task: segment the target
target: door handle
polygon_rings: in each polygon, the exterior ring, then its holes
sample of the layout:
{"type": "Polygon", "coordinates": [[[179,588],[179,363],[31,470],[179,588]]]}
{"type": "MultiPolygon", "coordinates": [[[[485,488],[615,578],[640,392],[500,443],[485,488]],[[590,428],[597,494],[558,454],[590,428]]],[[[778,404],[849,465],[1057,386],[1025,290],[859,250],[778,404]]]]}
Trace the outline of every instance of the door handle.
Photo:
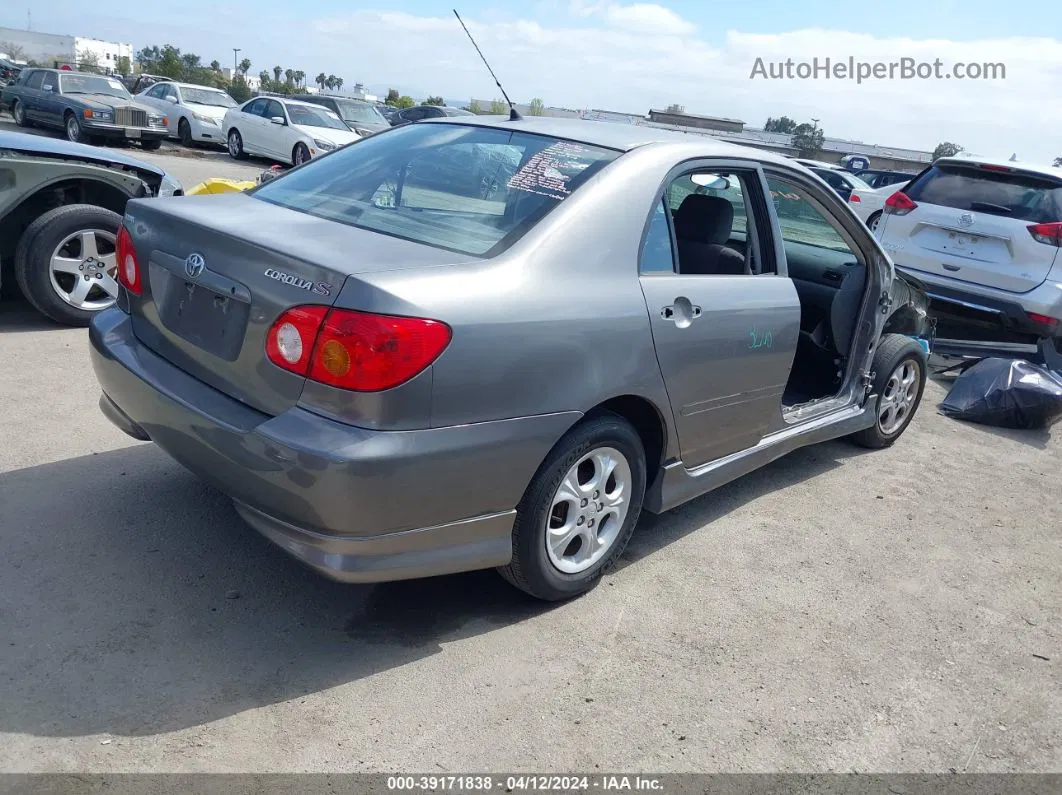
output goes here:
{"type": "Polygon", "coordinates": [[[702,313],[702,308],[697,305],[693,305],[684,295],[676,298],[674,304],[663,307],[660,312],[662,319],[674,321],[677,326],[682,327],[688,326],[692,319],[698,318],[702,313]]]}
{"type": "Polygon", "coordinates": [[[674,316],[674,306],[664,306],[661,311],[661,316],[665,319],[672,319],[674,316]]]}

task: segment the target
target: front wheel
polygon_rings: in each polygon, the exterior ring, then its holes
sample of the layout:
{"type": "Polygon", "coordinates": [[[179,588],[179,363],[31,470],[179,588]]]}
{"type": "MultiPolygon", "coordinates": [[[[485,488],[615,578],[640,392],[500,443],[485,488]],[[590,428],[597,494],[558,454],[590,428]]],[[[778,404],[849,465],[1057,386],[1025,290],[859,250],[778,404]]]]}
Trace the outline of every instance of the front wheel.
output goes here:
{"type": "Polygon", "coordinates": [[[927,357],[921,346],[909,337],[898,334],[889,334],[883,338],[874,357],[872,368],[875,373],[873,392],[878,395],[874,425],[849,437],[854,443],[867,448],[878,449],[890,446],[902,435],[912,420],[923,395],[927,372],[927,357]]]}
{"type": "Polygon", "coordinates": [[[181,118],[178,125],[178,138],[181,145],[185,147],[193,147],[194,143],[190,127],[190,124],[187,119],[181,118]]]}
{"type": "Polygon", "coordinates": [[[227,148],[231,157],[238,160],[242,160],[247,158],[247,154],[244,150],[242,137],[237,129],[231,129],[227,138],[227,148]]]}
{"type": "Polygon", "coordinates": [[[162,143],[161,139],[146,139],[141,141],[141,147],[146,151],[156,151],[160,149],[162,143]]]}
{"type": "Polygon", "coordinates": [[[612,413],[603,413],[579,423],[558,442],[530,483],[518,507],[513,530],[513,561],[499,571],[509,582],[538,599],[556,602],[592,590],[604,572],[613,567],[626,547],[640,515],[646,484],[645,450],[637,433],[626,420],[612,413]]]}
{"type": "Polygon", "coordinates": [[[300,165],[311,159],[311,156],[308,148],[304,143],[300,142],[295,145],[292,155],[292,162],[294,166],[300,165]]]}
{"type": "Polygon", "coordinates": [[[88,143],[88,136],[85,134],[81,125],[75,114],[69,113],[65,120],[65,130],[69,141],[77,143],[88,143]]]}

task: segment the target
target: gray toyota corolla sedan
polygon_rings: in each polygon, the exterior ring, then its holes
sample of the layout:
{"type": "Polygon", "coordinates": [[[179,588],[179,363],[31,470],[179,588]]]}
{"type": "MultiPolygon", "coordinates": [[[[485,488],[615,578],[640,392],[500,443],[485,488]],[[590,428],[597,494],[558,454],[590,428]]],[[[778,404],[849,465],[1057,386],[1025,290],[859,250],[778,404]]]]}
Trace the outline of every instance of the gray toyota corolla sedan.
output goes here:
{"type": "Polygon", "coordinates": [[[245,193],[130,202],[118,238],[120,299],[91,326],[92,357],[107,417],[134,438],[153,441],[182,464],[231,496],[246,522],[325,575],[349,582],[383,581],[497,567],[513,584],[542,599],[564,599],[589,589],[623,552],[642,511],[664,512],[799,447],[844,435],[873,448],[892,444],[909,424],[922,396],[926,367],[925,293],[901,278],[865,227],[827,185],[798,164],[767,153],[645,127],[541,118],[509,120],[466,117],[397,128],[340,149],[245,193]]]}

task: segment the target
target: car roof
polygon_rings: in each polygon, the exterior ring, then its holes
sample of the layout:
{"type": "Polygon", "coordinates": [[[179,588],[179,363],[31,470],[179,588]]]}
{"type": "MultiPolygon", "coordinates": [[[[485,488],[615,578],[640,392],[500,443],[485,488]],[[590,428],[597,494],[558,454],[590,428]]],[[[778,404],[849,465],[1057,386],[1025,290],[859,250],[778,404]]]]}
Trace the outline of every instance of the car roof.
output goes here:
{"type": "Polygon", "coordinates": [[[721,157],[748,158],[800,168],[793,160],[767,151],[725,142],[709,136],[637,125],[542,116],[525,117],[513,122],[507,116],[473,115],[424,120],[416,124],[457,124],[496,128],[508,131],[520,131],[571,140],[626,152],[648,144],[659,143],[676,143],[697,144],[704,157],[721,157]]]}
{"type": "Polygon", "coordinates": [[[200,89],[222,93],[227,93],[223,90],[215,87],[171,80],[164,80],[162,81],[158,81],[152,86],[152,89],[155,85],[166,84],[174,85],[180,88],[191,88],[200,89]]]}
{"type": "Polygon", "coordinates": [[[274,97],[270,96],[264,98],[273,99],[288,104],[299,106],[303,106],[318,109],[322,106],[312,102],[303,101],[286,96],[282,97],[274,97]]]}
{"type": "Polygon", "coordinates": [[[953,156],[938,158],[933,165],[955,164],[962,165],[987,165],[1007,168],[1016,171],[1050,177],[1062,181],[1062,168],[1055,167],[1050,165],[1006,160],[1001,158],[984,157],[973,155],[960,154],[953,156]]]}

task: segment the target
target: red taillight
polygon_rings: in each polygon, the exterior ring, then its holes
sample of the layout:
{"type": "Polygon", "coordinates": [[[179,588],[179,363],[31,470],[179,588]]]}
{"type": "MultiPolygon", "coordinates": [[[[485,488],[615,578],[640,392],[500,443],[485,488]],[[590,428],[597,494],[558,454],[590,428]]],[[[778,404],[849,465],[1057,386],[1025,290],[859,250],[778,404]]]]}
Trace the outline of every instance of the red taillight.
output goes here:
{"type": "Polygon", "coordinates": [[[861,201],[860,197],[856,194],[855,193],[851,194],[849,199],[850,203],[860,203],[861,201]]]}
{"type": "Polygon", "coordinates": [[[118,276],[118,282],[134,295],[142,295],[142,281],[141,270],[135,254],[135,250],[129,233],[124,224],[119,229],[116,241],[116,253],[118,276]]]}
{"type": "Polygon", "coordinates": [[[286,311],[273,325],[267,338],[267,355],[274,364],[322,383],[346,390],[371,392],[389,389],[408,381],[434,362],[451,341],[451,329],[442,322],[419,318],[373,314],[318,306],[302,306],[286,311]]]}
{"type": "Polygon", "coordinates": [[[897,191],[888,198],[885,202],[884,212],[889,214],[900,215],[905,215],[919,206],[902,191],[897,191]]]}
{"type": "Polygon", "coordinates": [[[300,306],[285,311],[272,326],[267,337],[266,348],[268,358],[279,367],[304,376],[308,373],[311,355],[323,320],[328,311],[327,306],[300,306]]]}
{"type": "Polygon", "coordinates": [[[986,171],[1009,173],[1013,172],[1013,169],[1009,167],[989,164],[980,164],[979,168],[986,171]]]}
{"type": "Polygon", "coordinates": [[[1042,243],[1058,247],[1062,247],[1062,222],[1052,222],[1033,225],[1027,227],[1034,239],[1042,243]]]}
{"type": "Polygon", "coordinates": [[[1037,313],[1027,312],[1028,318],[1034,322],[1049,326],[1054,326],[1060,323],[1059,319],[1049,316],[1037,313]]]}

